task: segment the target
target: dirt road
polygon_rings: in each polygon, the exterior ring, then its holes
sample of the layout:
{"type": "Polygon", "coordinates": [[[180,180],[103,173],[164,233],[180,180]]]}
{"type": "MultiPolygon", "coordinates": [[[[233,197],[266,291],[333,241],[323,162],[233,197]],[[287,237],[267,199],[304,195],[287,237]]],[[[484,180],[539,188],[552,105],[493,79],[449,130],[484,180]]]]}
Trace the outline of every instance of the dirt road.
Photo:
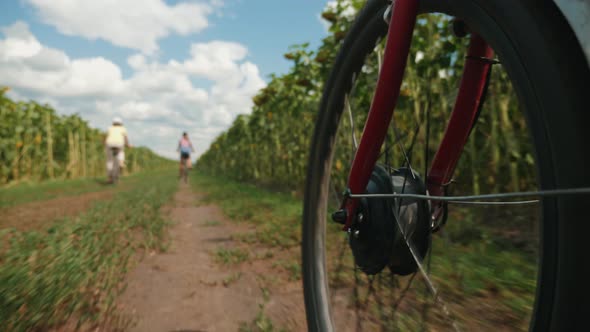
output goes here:
{"type": "Polygon", "coordinates": [[[254,325],[269,327],[271,323],[276,330],[301,331],[306,329],[301,285],[301,281],[291,281],[273,267],[272,259],[265,259],[262,254],[267,249],[253,246],[244,247],[242,242],[235,241],[233,235],[246,233],[252,230],[250,226],[229,221],[216,206],[199,204],[201,195],[193,193],[188,185],[181,185],[172,205],[166,210],[173,223],[170,230],[170,246],[166,253],[149,253],[130,273],[127,281],[128,286],[120,301],[122,309],[133,318],[134,324],[130,331],[155,332],[188,331],[255,331],[254,325]],[[248,252],[248,258],[241,262],[230,261],[225,264],[217,257],[238,248],[242,252],[248,252]]]}

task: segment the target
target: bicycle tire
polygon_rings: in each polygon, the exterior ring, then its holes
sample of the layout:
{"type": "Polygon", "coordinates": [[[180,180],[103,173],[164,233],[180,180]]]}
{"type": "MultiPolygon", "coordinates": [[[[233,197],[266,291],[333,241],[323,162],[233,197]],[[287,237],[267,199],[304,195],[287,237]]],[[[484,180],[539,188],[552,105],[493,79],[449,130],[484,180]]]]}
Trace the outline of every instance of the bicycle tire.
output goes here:
{"type": "Polygon", "coordinates": [[[120,166],[118,158],[118,153],[120,152],[114,153],[114,151],[112,150],[108,152],[112,154],[113,161],[112,168],[110,172],[110,176],[112,180],[112,183],[115,184],[118,182],[120,174],[120,166]]]}
{"type": "Polygon", "coordinates": [[[115,184],[118,182],[119,178],[120,167],[118,159],[115,156],[115,160],[113,164],[112,174],[113,184],[115,184]]]}
{"type": "MultiPolygon", "coordinates": [[[[565,19],[551,1],[543,1],[542,5],[531,1],[495,0],[423,0],[420,4],[420,13],[440,12],[461,18],[487,40],[502,60],[527,111],[527,121],[534,141],[540,186],[544,189],[583,187],[590,187],[590,178],[585,171],[590,165],[590,156],[585,145],[590,138],[590,133],[584,126],[590,121],[585,92],[590,84],[590,72],[582,51],[565,19]]],[[[326,189],[332,162],[334,138],[344,105],[344,95],[351,87],[353,74],[359,71],[366,55],[372,48],[379,37],[386,34],[387,26],[382,19],[388,0],[369,0],[358,16],[344,41],[324,90],[310,151],[305,193],[302,233],[303,280],[308,329],[312,331],[333,331],[334,324],[329,305],[324,249],[326,189]]],[[[532,331],[573,331],[583,327],[590,310],[586,303],[590,293],[587,281],[590,277],[590,271],[578,263],[584,261],[584,244],[589,225],[580,218],[586,214],[584,206],[590,199],[588,195],[543,199],[542,210],[543,214],[540,262],[535,309],[530,325],[532,331]]]]}

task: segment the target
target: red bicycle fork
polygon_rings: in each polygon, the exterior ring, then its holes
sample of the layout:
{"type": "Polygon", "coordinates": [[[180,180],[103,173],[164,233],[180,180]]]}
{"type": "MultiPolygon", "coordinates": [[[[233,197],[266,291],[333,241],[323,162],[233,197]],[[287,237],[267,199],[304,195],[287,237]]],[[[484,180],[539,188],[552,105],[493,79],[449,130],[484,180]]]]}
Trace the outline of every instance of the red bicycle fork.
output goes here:
{"type": "MultiPolygon", "coordinates": [[[[354,158],[348,180],[350,194],[363,194],[373,171],[388,130],[399,95],[410,47],[419,5],[419,0],[396,0],[393,5],[385,49],[383,65],[378,79],[377,86],[359,145],[354,158]]],[[[486,80],[491,64],[489,60],[493,55],[493,51],[481,37],[473,32],[457,99],[443,138],[432,163],[426,182],[429,193],[434,196],[444,195],[444,187],[451,179],[454,170],[477,115],[481,99],[485,89],[486,80]]],[[[352,224],[359,203],[358,199],[346,197],[342,207],[346,216],[344,230],[348,231],[352,224]]],[[[441,202],[432,201],[432,217],[437,220],[441,214],[441,202]]]]}

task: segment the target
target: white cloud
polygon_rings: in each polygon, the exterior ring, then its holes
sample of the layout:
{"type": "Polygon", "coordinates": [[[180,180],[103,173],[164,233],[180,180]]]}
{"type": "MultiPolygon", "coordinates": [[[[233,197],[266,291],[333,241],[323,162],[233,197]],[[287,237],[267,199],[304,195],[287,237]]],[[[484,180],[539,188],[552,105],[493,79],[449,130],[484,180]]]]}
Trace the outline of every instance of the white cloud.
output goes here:
{"type": "Polygon", "coordinates": [[[247,54],[247,49],[243,46],[237,43],[218,41],[214,41],[209,43],[192,44],[191,49],[191,54],[192,58],[184,63],[184,67],[192,74],[205,77],[215,81],[236,79],[236,74],[240,72],[236,62],[245,58],[247,54]]]}
{"type": "Polygon", "coordinates": [[[161,117],[164,118],[171,115],[171,114],[168,110],[164,109],[155,108],[152,104],[145,102],[130,101],[123,104],[118,107],[118,114],[129,121],[140,120],[144,120],[157,117],[161,117]]]}
{"type": "Polygon", "coordinates": [[[40,50],[31,56],[24,58],[23,61],[30,67],[35,70],[46,71],[55,71],[64,70],[70,63],[69,59],[65,53],[59,50],[48,48],[41,48],[40,50]]]}
{"type": "Polygon", "coordinates": [[[30,32],[26,23],[19,21],[10,26],[0,29],[6,38],[0,40],[0,71],[2,75],[2,80],[15,87],[26,88],[41,93],[56,96],[105,95],[116,93],[122,89],[122,76],[120,68],[113,63],[101,57],[71,60],[63,51],[43,46],[30,32]]]}
{"type": "Polygon", "coordinates": [[[30,32],[27,24],[21,21],[19,21],[10,26],[1,28],[0,31],[7,37],[0,42],[0,53],[4,59],[28,57],[36,54],[41,50],[42,46],[30,32]]]}
{"type": "Polygon", "coordinates": [[[193,138],[198,154],[202,153],[219,133],[228,127],[238,114],[251,112],[252,103],[251,98],[265,84],[256,65],[246,60],[248,51],[244,46],[237,43],[221,41],[192,44],[189,58],[173,60],[163,63],[137,53],[126,59],[133,71],[129,78],[124,78],[118,65],[102,57],[71,59],[65,52],[42,45],[30,32],[24,22],[18,22],[9,27],[3,28],[4,38],[0,38],[0,84],[12,87],[11,96],[46,101],[63,113],[79,113],[95,127],[105,128],[114,116],[121,116],[125,120],[133,145],[145,145],[164,155],[176,157],[175,144],[181,132],[186,130],[193,138]],[[192,81],[207,81],[208,87],[197,87],[192,81]]]}
{"type": "Polygon", "coordinates": [[[151,54],[158,49],[157,41],[162,38],[174,33],[184,35],[200,32],[209,25],[207,17],[222,3],[216,0],[211,3],[202,2],[181,2],[174,5],[168,5],[164,0],[50,0],[24,0],[35,8],[42,21],[57,28],[62,34],[80,36],[91,40],[102,39],[118,46],[140,50],[144,53],[151,54]]]}
{"type": "Polygon", "coordinates": [[[146,57],[141,54],[135,54],[127,59],[127,62],[131,68],[137,70],[145,67],[146,63],[146,57]]]}

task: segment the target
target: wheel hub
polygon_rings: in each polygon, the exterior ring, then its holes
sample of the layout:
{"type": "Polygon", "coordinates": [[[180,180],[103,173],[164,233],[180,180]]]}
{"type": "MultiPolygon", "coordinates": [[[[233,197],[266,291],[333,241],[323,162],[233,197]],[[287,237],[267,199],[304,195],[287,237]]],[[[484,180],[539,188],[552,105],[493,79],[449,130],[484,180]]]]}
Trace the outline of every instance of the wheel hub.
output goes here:
{"type": "MultiPolygon", "coordinates": [[[[404,234],[414,248],[421,261],[429,248],[430,238],[430,215],[427,201],[417,199],[367,198],[362,198],[350,230],[349,244],[352,250],[357,266],[366,274],[373,275],[378,273],[388,266],[394,274],[406,275],[416,271],[417,266],[404,238],[404,234]],[[395,216],[399,216],[399,221],[395,216]]],[[[416,173],[407,168],[401,168],[396,170],[390,175],[383,166],[376,165],[366,189],[366,194],[386,194],[397,193],[426,194],[425,185],[416,173]]]]}

